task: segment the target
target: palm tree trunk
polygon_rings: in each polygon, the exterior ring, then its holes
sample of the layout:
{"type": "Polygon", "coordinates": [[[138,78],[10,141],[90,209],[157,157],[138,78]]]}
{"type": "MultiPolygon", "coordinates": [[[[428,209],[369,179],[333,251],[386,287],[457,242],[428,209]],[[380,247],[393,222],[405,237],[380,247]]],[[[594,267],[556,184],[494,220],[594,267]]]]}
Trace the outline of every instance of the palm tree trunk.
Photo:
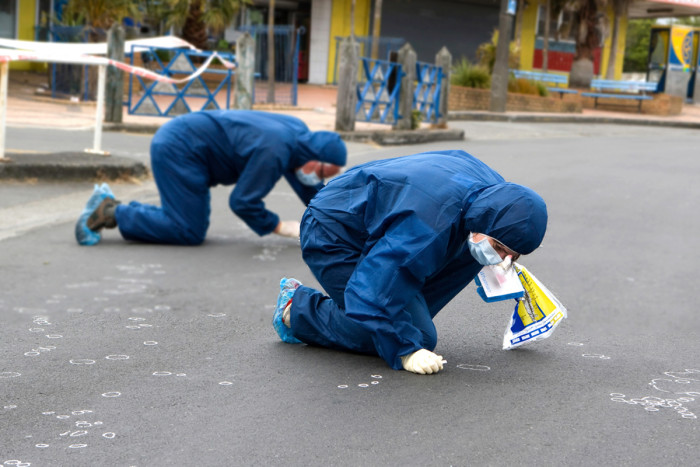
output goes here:
{"type": "Polygon", "coordinates": [[[588,88],[594,76],[593,53],[600,43],[600,36],[597,26],[597,22],[598,6],[596,0],[586,0],[580,9],[577,13],[578,19],[578,27],[576,35],[576,51],[570,74],[569,83],[570,87],[581,88],[588,88]]]}
{"type": "Polygon", "coordinates": [[[268,56],[267,70],[268,78],[267,103],[272,104],[275,100],[275,52],[274,48],[275,44],[274,29],[274,18],[275,0],[270,0],[268,16],[268,32],[267,36],[268,56]]]}

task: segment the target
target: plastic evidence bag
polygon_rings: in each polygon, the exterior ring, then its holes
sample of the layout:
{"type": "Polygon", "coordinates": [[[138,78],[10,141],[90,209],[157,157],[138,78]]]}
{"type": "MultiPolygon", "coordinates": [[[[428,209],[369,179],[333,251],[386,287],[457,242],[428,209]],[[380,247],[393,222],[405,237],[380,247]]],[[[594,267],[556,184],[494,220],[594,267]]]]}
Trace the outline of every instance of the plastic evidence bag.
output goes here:
{"type": "Polygon", "coordinates": [[[477,288],[477,292],[484,301],[489,303],[514,298],[518,298],[523,297],[525,292],[515,268],[511,266],[505,269],[498,265],[493,265],[489,266],[484,266],[476,276],[475,281],[477,288]]]}
{"type": "Polygon", "coordinates": [[[559,300],[531,273],[523,266],[517,263],[512,263],[524,290],[524,295],[516,300],[516,304],[510,323],[506,329],[503,342],[503,350],[513,349],[526,343],[548,338],[561,321],[567,317],[567,310],[559,300]]]}

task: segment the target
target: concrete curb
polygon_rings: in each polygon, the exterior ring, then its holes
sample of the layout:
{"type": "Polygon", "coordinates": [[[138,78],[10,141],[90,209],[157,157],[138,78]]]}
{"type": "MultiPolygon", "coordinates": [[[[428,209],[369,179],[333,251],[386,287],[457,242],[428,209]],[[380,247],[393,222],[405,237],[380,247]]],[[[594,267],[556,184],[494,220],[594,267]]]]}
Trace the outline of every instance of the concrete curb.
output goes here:
{"type": "Polygon", "coordinates": [[[679,121],[614,117],[608,117],[577,115],[566,114],[560,115],[518,114],[498,113],[475,111],[452,111],[448,113],[448,120],[455,121],[487,121],[510,122],[528,122],[551,123],[587,123],[632,125],[647,126],[673,127],[677,128],[700,129],[700,122],[679,121]]]}
{"type": "Polygon", "coordinates": [[[103,125],[103,131],[122,132],[139,133],[150,134],[154,134],[163,124],[145,124],[123,123],[116,123],[105,122],[103,125]]]}
{"type": "Polygon", "coordinates": [[[418,144],[442,141],[460,141],[464,140],[464,131],[456,129],[418,129],[416,130],[366,130],[350,132],[338,132],[343,140],[351,142],[373,142],[380,145],[391,145],[418,144]]]}
{"type": "Polygon", "coordinates": [[[6,157],[11,161],[0,163],[0,180],[19,180],[34,179],[46,181],[85,180],[99,180],[138,179],[147,177],[149,172],[146,166],[142,163],[127,157],[115,155],[105,156],[79,152],[61,152],[57,153],[7,153],[6,157]]]}
{"type": "MultiPolygon", "coordinates": [[[[377,144],[384,145],[418,144],[439,141],[459,141],[464,140],[464,131],[455,129],[418,129],[416,130],[363,130],[351,132],[338,132],[343,140],[351,142],[373,142],[377,144]]],[[[137,124],[121,123],[104,123],[103,128],[106,131],[140,133],[153,134],[160,128],[160,125],[137,124]]]]}

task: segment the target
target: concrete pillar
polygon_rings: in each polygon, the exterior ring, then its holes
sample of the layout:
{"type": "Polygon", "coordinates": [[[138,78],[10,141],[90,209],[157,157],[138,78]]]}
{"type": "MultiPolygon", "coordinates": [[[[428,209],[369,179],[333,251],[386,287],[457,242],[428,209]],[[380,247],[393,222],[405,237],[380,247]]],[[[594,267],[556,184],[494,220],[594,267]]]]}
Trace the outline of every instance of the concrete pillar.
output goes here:
{"type": "MultiPolygon", "coordinates": [[[[123,117],[124,83],[123,85],[124,73],[115,67],[111,66],[107,68],[105,101],[106,107],[104,120],[107,122],[118,123],[122,123],[123,117]]],[[[124,51],[125,45],[125,33],[124,29],[120,24],[115,22],[110,28],[108,32],[108,58],[117,61],[123,62],[125,57],[124,51]]]]}
{"type": "Polygon", "coordinates": [[[399,50],[397,61],[401,66],[404,74],[401,80],[401,86],[399,98],[399,119],[394,123],[394,128],[403,130],[412,128],[412,122],[413,100],[415,90],[416,72],[416,65],[417,57],[416,53],[408,42],[399,50]]]}
{"type": "Polygon", "coordinates": [[[255,41],[249,33],[244,33],[236,42],[236,58],[237,64],[234,87],[234,109],[248,110],[252,109],[255,61],[255,41]]]}
{"type": "Polygon", "coordinates": [[[359,55],[359,50],[358,45],[352,37],[346,37],[341,41],[338,52],[339,56],[338,79],[335,131],[354,131],[355,125],[355,113],[357,101],[357,78],[359,55]]]}
{"type": "Polygon", "coordinates": [[[448,107],[450,84],[452,61],[452,56],[446,47],[443,47],[436,55],[435,62],[437,67],[442,68],[442,81],[440,99],[437,108],[439,115],[436,125],[439,128],[447,128],[448,107]]]}

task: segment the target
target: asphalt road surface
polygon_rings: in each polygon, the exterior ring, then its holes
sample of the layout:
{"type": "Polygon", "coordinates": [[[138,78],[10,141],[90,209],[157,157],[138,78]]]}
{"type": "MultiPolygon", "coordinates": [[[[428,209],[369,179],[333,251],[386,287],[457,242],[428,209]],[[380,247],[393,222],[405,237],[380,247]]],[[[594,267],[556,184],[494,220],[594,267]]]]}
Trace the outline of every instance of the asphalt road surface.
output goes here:
{"type": "MultiPolygon", "coordinates": [[[[443,372],[428,377],[390,369],[381,359],[280,342],[270,323],[281,276],[293,276],[310,286],[318,286],[301,258],[297,240],[256,236],[227,209],[228,187],[216,187],[212,194],[212,221],[206,243],[198,247],[175,247],[127,243],[111,230],[95,248],[76,245],[72,227],[91,190],[91,184],[0,183],[0,465],[44,466],[419,465],[636,465],[697,465],[700,434],[700,315],[697,311],[700,186],[699,131],[642,127],[459,122],[469,138],[464,142],[388,148],[350,143],[350,164],[430,150],[461,148],[482,159],[510,180],[533,188],[547,200],[550,222],[542,248],[521,261],[567,305],[569,316],[548,339],[508,352],[500,348],[512,309],[511,303],[486,304],[469,285],[435,318],[439,339],[436,351],[448,361],[443,372]]],[[[283,218],[299,218],[304,208],[283,180],[265,200],[283,218]]],[[[150,136],[111,134],[104,143],[144,159],[150,136]]],[[[158,202],[152,181],[137,185],[112,185],[117,198],[158,202]]],[[[47,132],[40,141],[65,150],[90,140],[90,132],[47,132]]],[[[8,131],[7,148],[32,150],[33,130],[8,131]]]]}

